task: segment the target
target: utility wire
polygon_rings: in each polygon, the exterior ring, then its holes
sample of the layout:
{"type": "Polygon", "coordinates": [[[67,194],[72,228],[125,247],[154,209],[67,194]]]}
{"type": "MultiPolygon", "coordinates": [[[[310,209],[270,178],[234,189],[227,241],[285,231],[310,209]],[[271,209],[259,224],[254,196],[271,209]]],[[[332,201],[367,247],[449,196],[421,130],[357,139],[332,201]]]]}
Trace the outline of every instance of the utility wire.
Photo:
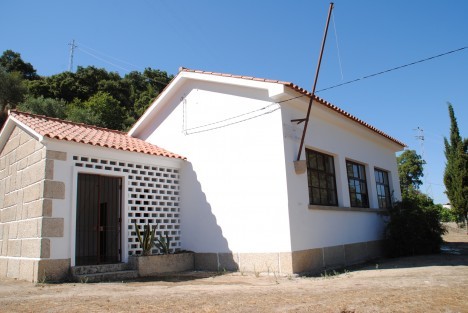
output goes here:
{"type": "Polygon", "coordinates": [[[403,65],[386,70],[359,78],[343,83],[339,84],[316,91],[316,93],[323,91],[328,90],[352,83],[369,78],[387,73],[393,71],[414,65],[420,63],[428,61],[437,58],[450,54],[461,51],[468,48],[468,46],[466,46],[461,48],[450,51],[437,55],[420,60],[403,65]]]}
{"type": "MultiPolygon", "coordinates": [[[[299,98],[303,97],[306,95],[302,95],[276,102],[270,104],[264,107],[251,111],[235,116],[214,122],[190,128],[185,129],[186,132],[192,130],[206,127],[214,125],[231,120],[248,115],[253,114],[253,113],[267,109],[272,106],[299,98]]],[[[207,131],[213,129],[215,129],[238,123],[262,116],[262,115],[271,113],[275,111],[281,107],[278,107],[274,109],[274,110],[263,113],[246,119],[225,125],[213,128],[211,128],[207,130],[203,130],[203,131],[207,131]]],[[[193,132],[190,134],[196,133],[198,132],[193,132]]]]}
{"type": "MultiPolygon", "coordinates": [[[[393,68],[373,74],[369,75],[340,84],[329,87],[316,91],[316,93],[327,90],[339,87],[344,85],[349,84],[372,77],[384,74],[393,71],[431,60],[437,58],[450,54],[464,50],[468,48],[467,46],[461,48],[450,51],[437,55],[423,59],[393,68]]],[[[187,132],[188,135],[197,133],[204,132],[229,126],[235,124],[250,120],[264,115],[269,114],[279,109],[279,107],[273,110],[254,116],[238,121],[203,130],[201,130],[189,133],[187,132]]],[[[263,110],[273,105],[273,104],[268,105],[268,106],[252,111],[236,116],[215,122],[191,128],[185,131],[201,128],[218,124],[227,121],[231,120],[263,110]]],[[[290,101],[298,98],[305,97],[305,95],[302,95],[276,102],[275,103],[277,104],[290,101]]]]}
{"type": "MultiPolygon", "coordinates": [[[[130,63],[105,54],[94,49],[86,46],[80,43],[80,46],[75,46],[75,48],[77,48],[81,51],[101,61],[127,72],[131,72],[133,71],[129,69],[109,61],[95,54],[88,51],[87,50],[91,50],[108,58],[110,58],[122,63],[124,63],[136,68],[139,70],[139,67],[130,63]]],[[[165,86],[169,84],[169,82],[165,82],[152,78],[145,76],[147,80],[152,82],[162,84],[160,85],[165,86]]],[[[142,74],[145,71],[141,71],[142,74]]]]}
{"type": "Polygon", "coordinates": [[[83,44],[82,42],[78,43],[80,46],[92,51],[103,56],[114,60],[121,63],[126,64],[136,69],[140,70],[141,67],[123,60],[119,59],[107,54],[90,47],[83,44]]]}
{"type": "MultiPolygon", "coordinates": [[[[279,107],[278,107],[274,109],[273,110],[262,113],[258,115],[253,116],[242,120],[236,121],[226,124],[214,127],[208,129],[200,130],[193,132],[186,132],[187,136],[188,135],[205,132],[214,130],[226,127],[244,122],[250,120],[260,117],[264,115],[271,114],[281,108],[279,107]]],[[[200,128],[198,127],[194,127],[196,128],[192,128],[190,129],[200,128]]],[[[204,127],[205,126],[200,126],[200,127],[204,127]]],[[[215,123],[211,123],[211,124],[215,124],[215,123]]],[[[264,108],[263,108],[261,109],[266,109],[264,108]]],[[[209,124],[208,124],[206,125],[211,125],[209,124]]],[[[218,123],[220,122],[215,122],[218,123]]]]}
{"type": "Polygon", "coordinates": [[[194,127],[185,129],[185,131],[188,131],[201,128],[210,126],[221,123],[231,120],[247,115],[260,111],[264,110],[274,105],[275,103],[266,106],[259,109],[248,112],[235,116],[225,119],[210,123],[199,126],[194,127]]]}
{"type": "Polygon", "coordinates": [[[341,76],[341,80],[345,79],[344,78],[343,72],[341,59],[339,46],[338,43],[338,38],[335,21],[335,16],[333,12],[332,13],[332,17],[334,29],[336,45],[337,49],[337,52],[340,69],[341,76]]]}
{"type": "Polygon", "coordinates": [[[77,50],[78,49],[83,52],[99,60],[115,67],[125,71],[127,72],[131,72],[132,71],[128,69],[120,66],[114,63],[108,61],[86,50],[78,46],[77,50]]]}

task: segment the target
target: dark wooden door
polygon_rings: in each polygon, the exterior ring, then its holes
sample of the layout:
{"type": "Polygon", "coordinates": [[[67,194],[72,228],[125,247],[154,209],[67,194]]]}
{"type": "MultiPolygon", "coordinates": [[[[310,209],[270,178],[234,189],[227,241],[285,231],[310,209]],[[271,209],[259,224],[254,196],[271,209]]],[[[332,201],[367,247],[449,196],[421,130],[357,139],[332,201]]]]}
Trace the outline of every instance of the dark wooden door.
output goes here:
{"type": "Polygon", "coordinates": [[[90,265],[108,263],[116,263],[121,261],[120,250],[121,202],[121,178],[89,174],[78,174],[77,207],[76,230],[76,242],[75,265],[90,265]]]}

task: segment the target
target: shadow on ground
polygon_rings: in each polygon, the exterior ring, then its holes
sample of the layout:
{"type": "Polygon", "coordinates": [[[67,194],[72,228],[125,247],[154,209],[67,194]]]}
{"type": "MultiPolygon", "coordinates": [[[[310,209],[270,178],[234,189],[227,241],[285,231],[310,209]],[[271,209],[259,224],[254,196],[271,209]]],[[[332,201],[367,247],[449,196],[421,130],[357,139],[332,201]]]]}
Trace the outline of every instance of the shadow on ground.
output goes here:
{"type": "Polygon", "coordinates": [[[185,271],[187,272],[174,273],[162,274],[154,276],[146,277],[141,277],[134,279],[126,281],[129,282],[173,282],[175,283],[180,282],[184,282],[200,280],[220,276],[227,274],[232,272],[223,272],[201,271],[185,271]]]}

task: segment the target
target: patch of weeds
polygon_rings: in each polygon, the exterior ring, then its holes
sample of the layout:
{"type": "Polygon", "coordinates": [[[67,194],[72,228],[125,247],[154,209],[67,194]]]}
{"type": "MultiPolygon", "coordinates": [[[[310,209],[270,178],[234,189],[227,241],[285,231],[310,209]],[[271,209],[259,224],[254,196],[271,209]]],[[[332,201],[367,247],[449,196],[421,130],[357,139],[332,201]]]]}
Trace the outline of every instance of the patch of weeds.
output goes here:
{"type": "Polygon", "coordinates": [[[347,309],[346,307],[342,309],[341,308],[340,313],[355,313],[355,310],[353,309],[347,309]]]}
{"type": "Polygon", "coordinates": [[[260,272],[256,270],[255,264],[254,266],[254,273],[256,278],[258,278],[260,276],[260,272]]]}
{"type": "Polygon", "coordinates": [[[89,279],[88,276],[83,276],[85,277],[80,277],[80,283],[84,284],[88,283],[89,279]]]}
{"type": "Polygon", "coordinates": [[[45,269],[43,272],[43,275],[39,277],[38,282],[36,283],[41,284],[46,284],[49,280],[46,274],[46,273],[45,269]]]}
{"type": "Polygon", "coordinates": [[[319,275],[323,278],[332,278],[338,276],[342,274],[349,275],[350,272],[346,269],[341,270],[343,271],[337,270],[333,270],[329,271],[325,270],[319,275]]]}
{"type": "Polygon", "coordinates": [[[277,271],[273,271],[273,273],[275,280],[276,284],[279,284],[279,273],[277,271]]]}

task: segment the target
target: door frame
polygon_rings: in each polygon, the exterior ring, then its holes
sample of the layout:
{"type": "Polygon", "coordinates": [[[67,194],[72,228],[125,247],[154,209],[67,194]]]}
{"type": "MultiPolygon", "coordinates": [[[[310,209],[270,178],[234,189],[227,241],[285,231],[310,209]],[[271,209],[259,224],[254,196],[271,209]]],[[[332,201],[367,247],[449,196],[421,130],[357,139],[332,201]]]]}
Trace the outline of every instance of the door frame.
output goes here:
{"type": "Polygon", "coordinates": [[[76,250],[77,210],[77,204],[78,174],[89,174],[113,177],[118,177],[122,179],[121,202],[121,227],[120,236],[121,262],[128,263],[128,198],[127,200],[128,194],[128,174],[121,172],[117,173],[105,170],[101,170],[89,168],[73,167],[72,180],[72,196],[70,226],[70,258],[71,266],[76,266],[76,250]]]}

